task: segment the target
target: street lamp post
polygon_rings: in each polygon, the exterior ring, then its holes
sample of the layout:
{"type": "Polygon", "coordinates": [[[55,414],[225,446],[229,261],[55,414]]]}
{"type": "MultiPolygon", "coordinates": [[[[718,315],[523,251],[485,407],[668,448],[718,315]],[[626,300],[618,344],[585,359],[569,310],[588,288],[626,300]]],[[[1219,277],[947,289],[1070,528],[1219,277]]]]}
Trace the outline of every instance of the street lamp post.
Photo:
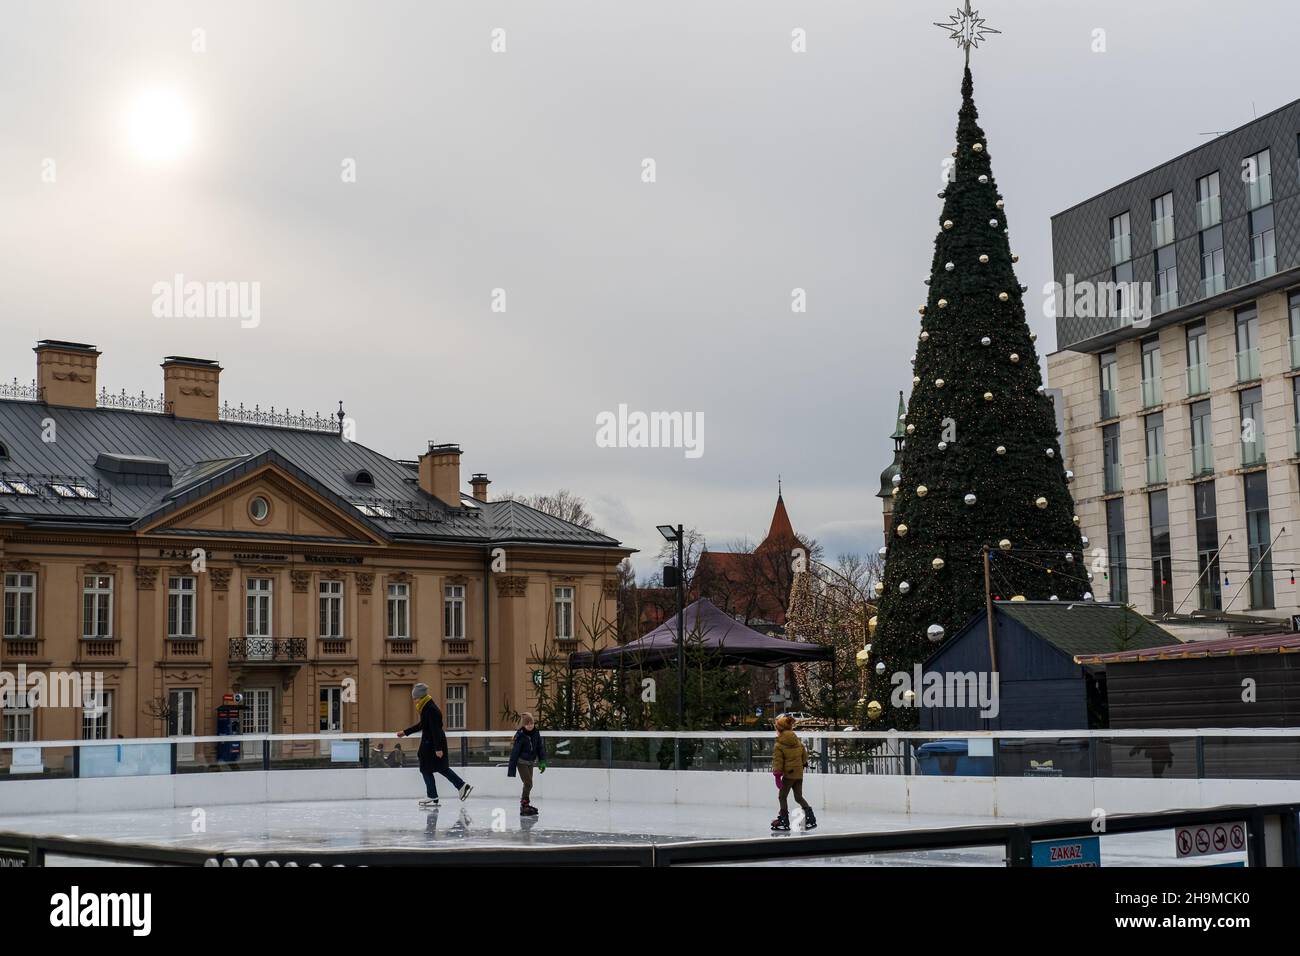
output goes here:
{"type": "MultiPolygon", "coordinates": [[[[677,672],[678,682],[677,729],[680,733],[684,726],[684,697],[685,675],[684,644],[684,602],[685,596],[684,541],[684,527],[679,523],[676,527],[669,525],[656,526],[666,541],[677,544],[676,582],[678,595],[677,628],[677,672]]],[[[675,769],[681,770],[680,737],[675,739],[675,769]]]]}

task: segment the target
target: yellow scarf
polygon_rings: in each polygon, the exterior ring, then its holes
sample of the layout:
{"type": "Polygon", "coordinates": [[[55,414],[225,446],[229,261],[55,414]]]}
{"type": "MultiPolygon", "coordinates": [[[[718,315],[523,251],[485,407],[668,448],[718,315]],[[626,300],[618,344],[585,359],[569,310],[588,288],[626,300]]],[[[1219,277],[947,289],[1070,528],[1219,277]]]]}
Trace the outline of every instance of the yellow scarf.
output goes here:
{"type": "Polygon", "coordinates": [[[432,701],[431,695],[426,694],[415,703],[417,713],[418,715],[427,704],[432,701]]]}

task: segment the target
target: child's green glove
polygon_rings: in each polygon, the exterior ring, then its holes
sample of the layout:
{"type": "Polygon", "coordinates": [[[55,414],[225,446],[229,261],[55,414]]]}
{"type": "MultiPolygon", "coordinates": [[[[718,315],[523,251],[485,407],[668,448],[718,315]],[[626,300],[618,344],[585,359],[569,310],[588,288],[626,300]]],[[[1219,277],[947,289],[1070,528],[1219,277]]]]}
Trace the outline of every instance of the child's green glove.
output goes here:
{"type": "Polygon", "coordinates": [[[539,773],[544,773],[547,766],[545,762],[539,762],[539,773]]]}

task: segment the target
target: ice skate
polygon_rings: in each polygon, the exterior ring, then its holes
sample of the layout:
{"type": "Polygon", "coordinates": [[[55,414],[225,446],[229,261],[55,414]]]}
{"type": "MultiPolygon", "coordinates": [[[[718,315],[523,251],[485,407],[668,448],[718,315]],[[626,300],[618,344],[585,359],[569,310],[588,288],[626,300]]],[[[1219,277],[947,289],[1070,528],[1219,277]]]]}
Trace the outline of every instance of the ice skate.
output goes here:
{"type": "Polygon", "coordinates": [[[470,784],[466,783],[459,789],[459,798],[461,801],[465,801],[473,791],[473,788],[470,784]]]}
{"type": "Polygon", "coordinates": [[[771,829],[773,832],[782,831],[787,831],[791,830],[788,813],[782,812],[771,822],[771,829]]]}
{"type": "Polygon", "coordinates": [[[811,809],[804,811],[803,830],[809,830],[817,828],[817,820],[813,811],[811,809]]]}
{"type": "Polygon", "coordinates": [[[438,798],[426,798],[419,801],[419,807],[422,809],[436,809],[440,806],[440,802],[438,798]]]}
{"type": "Polygon", "coordinates": [[[539,813],[538,809],[526,800],[521,800],[520,809],[520,814],[523,816],[535,816],[539,813]]]}

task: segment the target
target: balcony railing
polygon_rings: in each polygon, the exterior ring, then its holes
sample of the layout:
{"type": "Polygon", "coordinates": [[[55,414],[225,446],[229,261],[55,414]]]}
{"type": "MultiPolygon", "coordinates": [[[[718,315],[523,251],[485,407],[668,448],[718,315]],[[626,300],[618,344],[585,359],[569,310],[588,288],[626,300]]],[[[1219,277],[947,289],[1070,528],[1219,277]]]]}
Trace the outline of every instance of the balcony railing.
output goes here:
{"type": "Polygon", "coordinates": [[[1163,382],[1161,377],[1156,377],[1145,379],[1141,382],[1142,403],[1144,408],[1149,408],[1162,402],[1163,398],[1163,382]]]}
{"type": "Polygon", "coordinates": [[[1192,456],[1192,476],[1196,478],[1214,473],[1214,451],[1212,446],[1202,444],[1192,446],[1191,452],[1192,456]]]}
{"type": "Polygon", "coordinates": [[[471,643],[466,640],[444,640],[444,655],[449,657],[458,656],[469,656],[471,652],[471,643]]]}
{"type": "Polygon", "coordinates": [[[1272,202],[1271,177],[1271,172],[1263,172],[1258,174],[1254,181],[1247,183],[1249,208],[1253,210],[1259,208],[1272,202]]]}
{"type": "Polygon", "coordinates": [[[408,638],[388,638],[385,643],[385,647],[388,655],[393,656],[413,656],[416,652],[416,640],[408,638]]]}
{"type": "Polygon", "coordinates": [[[1100,416],[1102,420],[1113,418],[1118,416],[1118,392],[1114,389],[1103,389],[1100,393],[1100,416]]]}
{"type": "Polygon", "coordinates": [[[1198,228],[1202,230],[1219,224],[1222,220],[1220,196],[1213,195],[1199,201],[1196,205],[1196,213],[1198,228]]]}
{"type": "Polygon", "coordinates": [[[0,644],[0,650],[6,658],[36,658],[40,656],[42,640],[34,637],[6,637],[0,644]]]}
{"type": "Polygon", "coordinates": [[[1276,255],[1271,255],[1256,259],[1251,261],[1253,278],[1257,280],[1265,278],[1273,275],[1277,273],[1276,255]]]}
{"type": "Polygon", "coordinates": [[[1289,336],[1290,366],[1292,370],[1300,369],[1300,336],[1289,336]]]}
{"type": "Polygon", "coordinates": [[[327,638],[320,638],[318,642],[318,655],[325,657],[343,657],[349,655],[351,644],[351,639],[338,637],[331,637],[327,638]]]}
{"type": "Polygon", "coordinates": [[[1122,490],[1122,469],[1119,463],[1113,462],[1107,462],[1104,467],[1104,493],[1109,494],[1118,492],[1122,490]]]}
{"type": "Polygon", "coordinates": [[[266,663],[270,664],[303,663],[307,661],[307,640],[303,638],[276,639],[272,638],[251,637],[249,638],[231,638],[229,644],[229,660],[233,663],[266,663]]]}
{"type": "Polygon", "coordinates": [[[1172,215],[1151,221],[1152,244],[1154,248],[1159,248],[1174,241],[1174,223],[1172,215]]]}
{"type": "Polygon", "coordinates": [[[1300,424],[1293,426],[1294,436],[1294,450],[1296,455],[1300,457],[1300,424]]]}
{"type": "Polygon", "coordinates": [[[1153,300],[1153,314],[1160,314],[1175,308],[1179,305],[1179,299],[1177,290],[1172,290],[1167,292],[1156,295],[1153,300]]]}
{"type": "Polygon", "coordinates": [[[1225,287],[1225,273],[1216,273],[1202,279],[1200,283],[1200,292],[1202,298],[1206,298],[1224,291],[1225,287]]]}
{"type": "Polygon", "coordinates": [[[169,636],[164,643],[164,654],[167,659],[198,659],[203,657],[204,639],[192,637],[177,637],[169,636]]]}
{"type": "Polygon", "coordinates": [[[1131,259],[1131,236],[1128,234],[1123,234],[1110,239],[1110,253],[1112,265],[1117,265],[1131,259]]]}
{"type": "Polygon", "coordinates": [[[1186,370],[1187,384],[1187,391],[1189,396],[1204,394],[1209,391],[1209,383],[1208,366],[1203,364],[1189,366],[1186,370]]]}
{"type": "Polygon", "coordinates": [[[1264,464],[1266,460],[1264,439],[1261,434],[1254,441],[1241,441],[1243,467],[1247,467],[1264,464]]]}
{"type": "Polygon", "coordinates": [[[1161,484],[1166,482],[1165,462],[1164,455],[1160,456],[1146,457],[1146,476],[1148,485],[1161,484]]]}
{"type": "Polygon", "coordinates": [[[120,649],[121,643],[120,639],[95,637],[82,637],[78,644],[78,658],[82,660],[95,659],[116,658],[120,656],[120,649]]]}
{"type": "Polygon", "coordinates": [[[1259,357],[1258,348],[1251,348],[1237,352],[1236,358],[1237,364],[1237,378],[1239,383],[1257,380],[1260,376],[1259,357]]]}

